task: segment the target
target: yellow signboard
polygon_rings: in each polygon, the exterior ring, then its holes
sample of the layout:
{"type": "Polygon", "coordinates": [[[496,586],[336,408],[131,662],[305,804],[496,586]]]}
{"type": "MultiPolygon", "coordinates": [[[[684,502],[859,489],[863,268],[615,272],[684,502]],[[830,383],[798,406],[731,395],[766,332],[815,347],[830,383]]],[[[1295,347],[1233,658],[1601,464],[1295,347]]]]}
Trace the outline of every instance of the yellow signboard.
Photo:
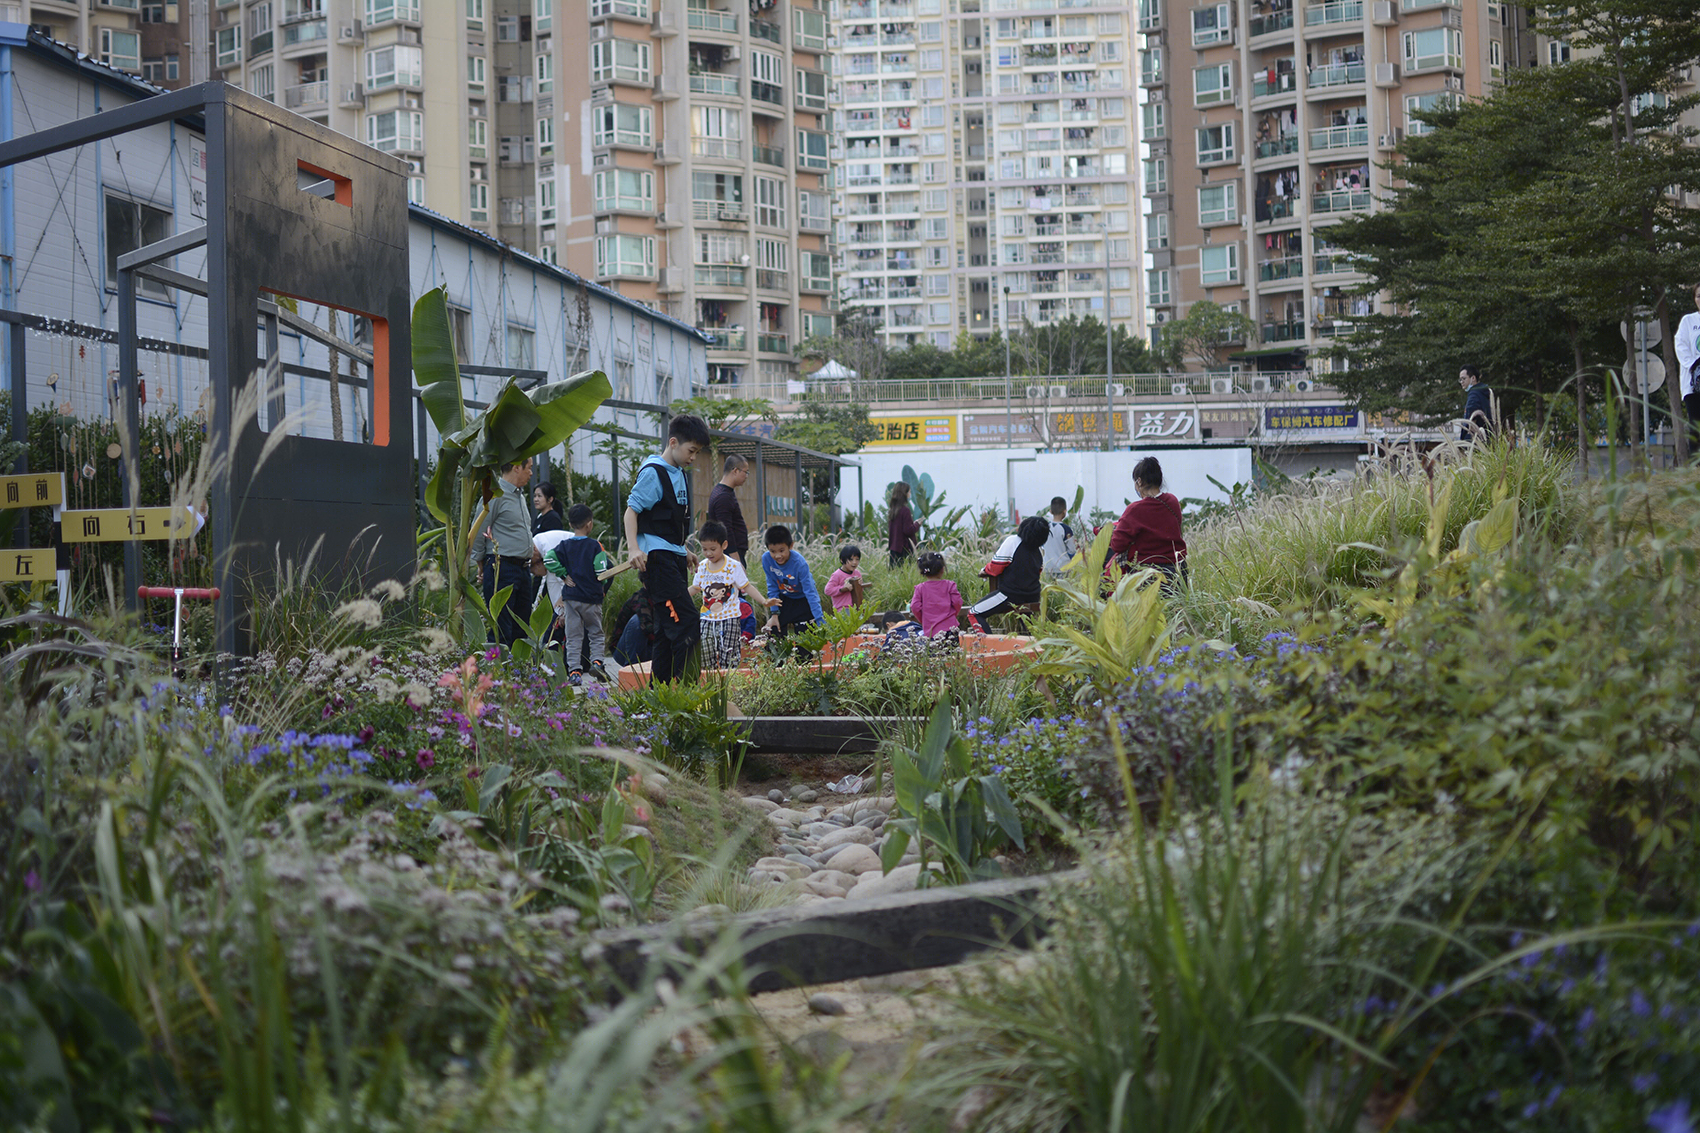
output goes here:
{"type": "Polygon", "coordinates": [[[122,508],[68,511],[62,512],[61,537],[65,543],[118,542],[188,538],[195,531],[192,513],[187,508],[149,507],[132,510],[122,508]]]}
{"type": "Polygon", "coordinates": [[[20,582],[53,581],[56,576],[56,552],[51,548],[27,550],[8,549],[0,550],[0,582],[20,582]]]}
{"type": "Polygon", "coordinates": [[[4,476],[0,476],[0,508],[48,507],[62,505],[64,497],[64,482],[63,473],[54,472],[4,476]]]}
{"type": "Polygon", "coordinates": [[[957,419],[954,414],[928,417],[879,417],[871,420],[879,433],[869,442],[869,446],[929,444],[957,444],[957,419]]]}

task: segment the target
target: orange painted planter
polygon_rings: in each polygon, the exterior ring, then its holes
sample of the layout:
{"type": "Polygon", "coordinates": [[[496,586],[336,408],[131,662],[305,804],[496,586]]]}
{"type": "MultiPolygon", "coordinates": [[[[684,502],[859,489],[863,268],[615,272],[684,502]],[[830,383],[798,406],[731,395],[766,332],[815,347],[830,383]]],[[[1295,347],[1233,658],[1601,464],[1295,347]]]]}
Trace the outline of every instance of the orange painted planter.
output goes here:
{"type": "MultiPolygon", "coordinates": [[[[1031,637],[1016,635],[979,635],[963,634],[959,640],[973,672],[982,676],[1002,674],[1037,657],[1039,649],[1031,637]]],[[[857,634],[823,648],[812,665],[823,671],[834,670],[839,659],[864,650],[877,654],[885,642],[883,636],[857,634]]],[[[619,669],[618,684],[623,691],[646,687],[651,681],[651,663],[642,662],[619,669]]],[[[730,673],[754,673],[753,669],[746,665],[734,670],[703,670],[703,678],[730,673]]]]}

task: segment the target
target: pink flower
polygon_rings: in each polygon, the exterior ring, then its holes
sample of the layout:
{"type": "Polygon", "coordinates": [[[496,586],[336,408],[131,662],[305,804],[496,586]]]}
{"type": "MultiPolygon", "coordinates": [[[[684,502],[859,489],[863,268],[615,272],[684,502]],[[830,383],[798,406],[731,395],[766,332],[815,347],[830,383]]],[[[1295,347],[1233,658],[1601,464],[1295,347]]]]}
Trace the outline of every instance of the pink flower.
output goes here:
{"type": "Polygon", "coordinates": [[[321,714],[321,719],[326,720],[330,719],[336,713],[331,703],[327,703],[324,707],[321,714]]]}
{"type": "Polygon", "coordinates": [[[416,763],[423,770],[427,770],[433,767],[435,763],[435,756],[433,751],[428,748],[420,748],[416,756],[416,763]]]}
{"type": "Polygon", "coordinates": [[[467,770],[466,777],[470,780],[476,780],[481,777],[481,768],[476,767],[472,767],[467,770]]]}
{"type": "Polygon", "coordinates": [[[492,662],[496,661],[499,655],[499,649],[496,645],[491,645],[484,655],[487,662],[492,662]]]}
{"type": "Polygon", "coordinates": [[[357,740],[362,745],[369,744],[375,735],[375,728],[370,725],[365,725],[357,734],[357,740]]]}
{"type": "Polygon", "coordinates": [[[509,723],[507,726],[507,732],[510,737],[517,738],[523,735],[523,729],[516,723],[509,723]]]}

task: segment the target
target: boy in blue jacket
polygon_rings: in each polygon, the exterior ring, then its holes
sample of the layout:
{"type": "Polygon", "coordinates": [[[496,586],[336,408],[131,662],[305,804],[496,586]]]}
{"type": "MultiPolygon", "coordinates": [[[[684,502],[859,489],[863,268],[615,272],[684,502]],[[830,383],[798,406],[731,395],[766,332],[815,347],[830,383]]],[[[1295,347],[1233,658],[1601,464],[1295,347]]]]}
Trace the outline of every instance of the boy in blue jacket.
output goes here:
{"type": "Polygon", "coordinates": [[[707,426],[699,416],[683,415],[672,418],[665,450],[646,459],[639,468],[628,496],[623,525],[629,558],[643,574],[656,632],[652,653],[652,680],[660,682],[672,682],[690,666],[699,644],[700,622],[697,606],[689,593],[689,581],[697,561],[686,545],[692,526],[692,503],[686,470],[711,443],[707,426]]]}
{"type": "Polygon", "coordinates": [[[793,553],[794,540],[788,528],[782,525],[768,527],[765,537],[767,548],[762,559],[769,599],[780,599],[779,609],[768,617],[767,626],[785,635],[798,627],[818,623],[822,617],[822,609],[817,588],[807,563],[800,554],[793,553]]]}

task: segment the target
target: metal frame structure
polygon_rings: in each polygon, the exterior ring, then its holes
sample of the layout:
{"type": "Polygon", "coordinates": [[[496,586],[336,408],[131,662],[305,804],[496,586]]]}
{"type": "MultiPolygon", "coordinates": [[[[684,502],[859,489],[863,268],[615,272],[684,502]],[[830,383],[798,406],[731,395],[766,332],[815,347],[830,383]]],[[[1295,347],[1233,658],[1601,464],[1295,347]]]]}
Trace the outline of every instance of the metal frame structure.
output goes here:
{"type": "MultiPolygon", "coordinates": [[[[207,438],[216,463],[208,500],[215,578],[227,600],[219,604],[216,643],[222,653],[248,652],[252,644],[252,604],[280,561],[303,562],[317,550],[320,565],[361,581],[410,577],[415,564],[411,430],[407,427],[411,380],[406,164],[220,81],[148,98],[0,144],[0,169],[163,123],[185,120],[205,136],[208,160],[206,223],[118,257],[119,374],[127,504],[139,484],[136,295],[137,275],[207,298],[209,383],[213,398],[207,438]],[[278,366],[275,346],[280,323],[371,365],[372,381],[351,383],[365,391],[372,433],[370,444],[264,433],[258,415],[237,421],[234,410],[260,379],[270,422],[277,428],[286,408],[277,373],[329,376],[303,367],[278,366]],[[347,343],[293,316],[274,296],[286,296],[362,314],[373,324],[372,347],[347,343]],[[163,260],[204,244],[208,275],[204,281],[162,266],[163,260]],[[256,359],[256,318],[265,326],[269,358],[256,359]]],[[[136,593],[140,558],[132,544],[126,556],[126,593],[136,593]]]]}

